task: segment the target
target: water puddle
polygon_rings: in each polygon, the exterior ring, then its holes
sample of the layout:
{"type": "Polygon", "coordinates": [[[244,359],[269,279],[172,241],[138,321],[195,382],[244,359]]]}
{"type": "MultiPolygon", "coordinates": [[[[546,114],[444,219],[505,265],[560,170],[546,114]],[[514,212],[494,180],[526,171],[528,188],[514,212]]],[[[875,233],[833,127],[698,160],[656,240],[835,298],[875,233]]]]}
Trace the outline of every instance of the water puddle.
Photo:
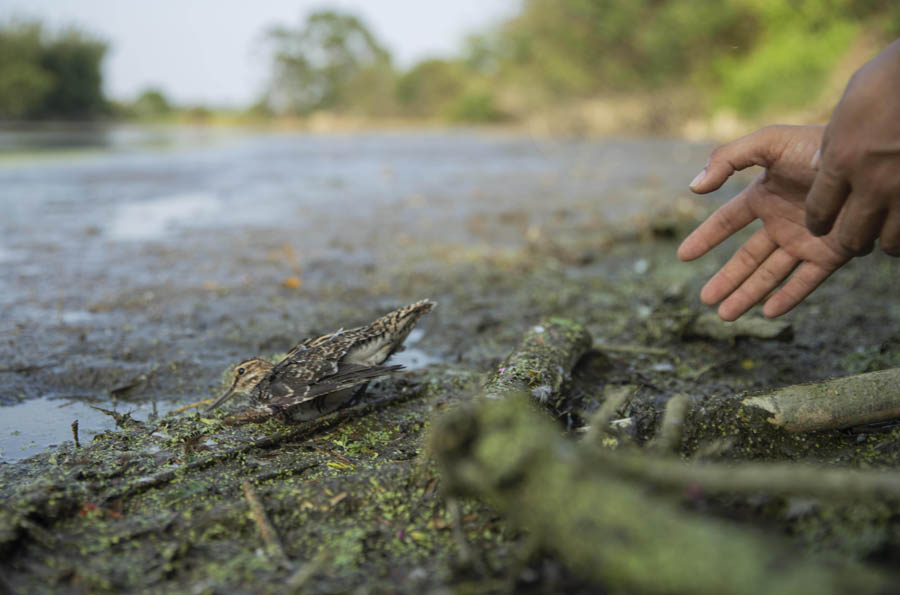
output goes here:
{"type": "Polygon", "coordinates": [[[413,346],[425,336],[425,330],[417,328],[412,330],[404,343],[404,350],[392,356],[388,363],[402,365],[408,370],[413,370],[423,368],[433,363],[441,362],[440,359],[429,355],[422,350],[413,346]]]}
{"type": "Polygon", "coordinates": [[[440,359],[429,355],[420,349],[408,347],[405,350],[392,356],[388,363],[391,364],[398,364],[402,365],[408,370],[413,370],[423,368],[433,363],[441,362],[440,359]]]}
{"type": "MultiPolygon", "coordinates": [[[[67,441],[73,441],[71,424],[78,419],[80,442],[87,445],[97,433],[115,428],[115,422],[112,417],[94,409],[87,403],[79,400],[43,397],[3,408],[0,417],[0,461],[10,463],[24,459],[67,441]]],[[[97,402],[95,406],[122,412],[130,412],[134,418],[142,421],[155,412],[161,416],[179,404],[171,402],[161,403],[124,404],[108,402],[97,402]]]]}

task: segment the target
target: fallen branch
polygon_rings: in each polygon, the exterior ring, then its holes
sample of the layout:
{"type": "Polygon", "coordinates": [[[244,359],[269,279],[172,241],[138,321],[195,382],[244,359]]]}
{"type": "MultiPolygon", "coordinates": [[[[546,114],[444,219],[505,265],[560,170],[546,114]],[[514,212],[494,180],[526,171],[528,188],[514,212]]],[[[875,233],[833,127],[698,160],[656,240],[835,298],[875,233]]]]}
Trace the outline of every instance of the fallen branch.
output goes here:
{"type": "Polygon", "coordinates": [[[808,432],[843,428],[889,420],[900,419],[900,367],[845,377],[819,383],[784,387],[767,394],[745,398],[743,402],[744,406],[759,408],[771,415],[767,421],[792,432],[808,432]]]}
{"type": "Polygon", "coordinates": [[[699,490],[703,493],[766,494],[785,496],[813,497],[850,502],[861,500],[900,500],[900,476],[879,470],[872,471],[829,467],[796,463],[698,463],[688,464],[679,458],[634,452],[622,452],[605,449],[592,449],[584,455],[598,464],[622,476],[677,490],[699,490]]]}
{"type": "Polygon", "coordinates": [[[645,484],[622,476],[615,468],[599,463],[597,456],[560,435],[552,422],[523,404],[524,398],[511,396],[502,400],[480,400],[475,406],[456,409],[437,421],[431,436],[431,448],[441,468],[444,485],[450,494],[482,497],[514,523],[526,529],[540,545],[557,552],[571,570],[613,592],[692,593],[876,593],[888,588],[890,583],[879,572],[856,565],[822,565],[794,553],[781,541],[725,522],[685,511],[678,502],[647,490],[645,484]]]}
{"type": "Polygon", "coordinates": [[[552,404],[559,396],[562,388],[578,360],[590,349],[592,342],[590,335],[581,325],[561,318],[550,318],[529,329],[518,346],[506,359],[484,387],[483,394],[486,398],[500,398],[509,393],[526,393],[541,404],[552,404]]]}
{"type": "Polygon", "coordinates": [[[756,316],[744,316],[732,322],[726,322],[720,319],[717,314],[711,312],[698,315],[688,324],[683,333],[685,337],[706,338],[716,340],[735,340],[741,338],[752,338],[764,340],[771,340],[790,341],[793,337],[793,330],[790,323],[779,320],[772,320],[756,316]]]}
{"type": "Polygon", "coordinates": [[[659,452],[673,452],[678,450],[681,443],[684,420],[690,406],[690,396],[683,394],[675,394],[667,401],[663,418],[660,428],[652,446],[659,452]]]}

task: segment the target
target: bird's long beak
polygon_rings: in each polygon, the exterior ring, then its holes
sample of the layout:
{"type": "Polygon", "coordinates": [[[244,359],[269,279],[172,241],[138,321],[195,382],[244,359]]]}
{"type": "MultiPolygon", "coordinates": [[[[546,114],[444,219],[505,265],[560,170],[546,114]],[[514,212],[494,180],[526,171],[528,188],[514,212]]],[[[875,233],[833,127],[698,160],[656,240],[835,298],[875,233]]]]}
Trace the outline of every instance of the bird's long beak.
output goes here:
{"type": "Polygon", "coordinates": [[[216,408],[223,403],[229,399],[235,392],[235,384],[229,390],[213,402],[206,411],[209,412],[216,408]]]}

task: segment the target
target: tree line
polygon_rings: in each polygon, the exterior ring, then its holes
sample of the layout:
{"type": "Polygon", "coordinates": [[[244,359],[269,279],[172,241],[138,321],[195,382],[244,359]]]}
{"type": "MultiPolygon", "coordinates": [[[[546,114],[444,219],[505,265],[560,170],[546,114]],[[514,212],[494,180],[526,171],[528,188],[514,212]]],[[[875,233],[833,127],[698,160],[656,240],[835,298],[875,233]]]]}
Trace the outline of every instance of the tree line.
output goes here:
{"type": "MultiPolygon", "coordinates": [[[[835,66],[860,38],[873,35],[884,41],[900,35],[900,4],[890,0],[663,0],[524,0],[519,13],[500,25],[468,37],[455,57],[426,59],[405,70],[396,67],[385,45],[358,16],[332,10],[313,11],[297,26],[276,26],[263,37],[271,59],[269,84],[249,112],[257,116],[306,116],[319,111],[368,117],[401,117],[487,123],[582,98],[635,94],[661,94],[676,88],[693,94],[698,109],[728,108],[746,116],[774,107],[800,107],[813,99],[835,66]]],[[[73,28],[52,35],[38,23],[11,23],[0,27],[0,119],[89,118],[113,114],[150,118],[172,113],[173,108],[160,90],[148,89],[135,102],[117,108],[103,97],[101,66],[108,44],[73,28]]]]}
{"type": "Polygon", "coordinates": [[[42,119],[86,119],[109,113],[109,106],[103,95],[101,65],[107,50],[105,42],[74,29],[68,29],[51,34],[38,22],[12,22],[0,28],[0,119],[7,120],[42,119]]]}

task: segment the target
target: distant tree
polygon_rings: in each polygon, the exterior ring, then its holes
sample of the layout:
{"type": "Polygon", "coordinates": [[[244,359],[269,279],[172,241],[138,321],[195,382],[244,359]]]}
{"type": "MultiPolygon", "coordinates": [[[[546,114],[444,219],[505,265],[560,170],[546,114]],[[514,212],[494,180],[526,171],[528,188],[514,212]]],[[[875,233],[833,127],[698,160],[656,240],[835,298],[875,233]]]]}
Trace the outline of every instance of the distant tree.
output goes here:
{"type": "Polygon", "coordinates": [[[398,100],[405,115],[429,117],[439,115],[462,94],[466,87],[467,75],[458,63],[439,59],[428,59],[417,64],[398,79],[396,90],[398,100]]]}
{"type": "Polygon", "coordinates": [[[390,55],[358,17],[333,11],[322,11],[311,13],[299,29],[276,27],[268,32],[267,38],[274,48],[269,100],[275,111],[304,114],[323,109],[350,109],[361,104],[380,88],[386,88],[385,81],[392,81],[393,73],[390,55]]]}
{"type": "Polygon", "coordinates": [[[172,111],[172,107],[168,100],[160,89],[154,88],[146,88],[138,97],[131,106],[133,114],[139,118],[151,119],[167,115],[172,111]]]}
{"type": "Polygon", "coordinates": [[[107,50],[107,45],[74,29],[69,29],[46,43],[41,62],[42,66],[54,75],[55,83],[52,89],[45,98],[44,109],[48,115],[70,118],[88,118],[106,112],[106,104],[102,91],[101,64],[107,50]]]}
{"type": "Polygon", "coordinates": [[[55,35],[49,35],[38,22],[12,22],[0,26],[0,118],[8,119],[45,118],[87,118],[107,113],[108,107],[102,93],[101,63],[107,49],[105,43],[74,29],[69,29],[55,35]]]}
{"type": "Polygon", "coordinates": [[[0,118],[13,120],[27,118],[38,112],[43,105],[44,99],[56,83],[53,74],[42,67],[40,62],[42,50],[41,37],[42,33],[40,25],[33,23],[26,24],[11,24],[0,28],[0,118]]]}

